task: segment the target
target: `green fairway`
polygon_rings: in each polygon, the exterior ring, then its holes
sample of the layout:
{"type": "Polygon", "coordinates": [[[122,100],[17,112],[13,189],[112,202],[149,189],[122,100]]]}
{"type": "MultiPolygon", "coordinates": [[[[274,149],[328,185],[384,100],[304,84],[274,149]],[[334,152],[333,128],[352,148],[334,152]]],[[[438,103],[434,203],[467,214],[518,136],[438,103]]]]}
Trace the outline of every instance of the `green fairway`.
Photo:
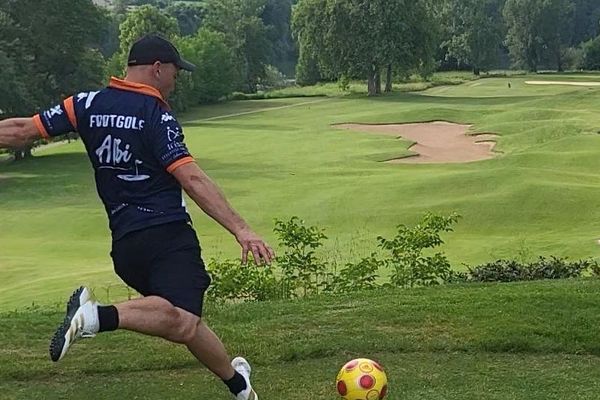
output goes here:
{"type": "MultiPolygon", "coordinates": [[[[188,145],[200,164],[223,189],[232,203],[254,228],[275,244],[273,218],[286,219],[294,215],[325,229],[329,237],[321,256],[339,264],[357,260],[375,250],[377,235],[392,236],[398,223],[414,224],[426,210],[445,214],[456,211],[463,216],[453,233],[445,235],[444,250],[455,268],[503,257],[524,258],[548,255],[575,257],[596,257],[600,232],[600,112],[600,89],[570,86],[526,86],[526,80],[600,80],[600,75],[538,75],[518,77],[481,79],[456,86],[443,86],[416,93],[398,93],[371,99],[357,93],[344,97],[281,99],[236,102],[199,108],[182,116],[188,145]],[[499,134],[496,159],[472,163],[444,165],[393,165],[379,162],[408,154],[408,143],[391,137],[334,129],[331,124],[352,122],[373,123],[411,122],[439,120],[474,124],[473,131],[499,134]]],[[[118,284],[109,256],[110,242],[105,213],[96,195],[92,172],[80,141],[39,150],[32,160],[0,166],[0,311],[37,303],[54,303],[79,284],[88,284],[104,293],[118,284]]],[[[233,238],[196,208],[190,207],[204,250],[204,257],[237,257],[239,251],[233,238]]]]}
{"type": "MultiPolygon", "coordinates": [[[[525,399],[546,400],[600,399],[600,330],[599,300],[600,280],[572,280],[568,281],[515,284],[453,286],[423,289],[382,291],[334,297],[318,297],[307,301],[258,303],[208,307],[206,318],[224,340],[232,354],[244,354],[253,364],[254,384],[262,399],[313,400],[336,400],[334,381],[337,371],[348,360],[358,357],[369,357],[381,361],[386,369],[390,383],[390,400],[412,399],[435,400],[525,399]]],[[[76,344],[61,363],[52,364],[47,355],[48,340],[64,314],[47,308],[0,314],[0,399],[44,400],[81,398],[100,399],[185,399],[194,398],[224,400],[230,398],[222,384],[205,370],[201,369],[184,349],[161,340],[124,332],[105,334],[76,344]]]]}

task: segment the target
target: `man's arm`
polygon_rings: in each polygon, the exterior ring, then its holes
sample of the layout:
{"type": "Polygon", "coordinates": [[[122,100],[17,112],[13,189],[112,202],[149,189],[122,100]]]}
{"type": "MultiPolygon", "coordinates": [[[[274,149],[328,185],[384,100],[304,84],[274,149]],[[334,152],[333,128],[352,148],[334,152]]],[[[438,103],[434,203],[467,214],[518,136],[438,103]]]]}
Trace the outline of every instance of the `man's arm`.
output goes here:
{"type": "Polygon", "coordinates": [[[33,119],[34,118],[12,118],[0,121],[0,148],[20,148],[25,147],[40,137],[40,133],[33,119]]]}
{"type": "Polygon", "coordinates": [[[175,169],[171,174],[176,178],[183,188],[202,210],[234,235],[242,247],[242,261],[245,265],[247,261],[247,255],[250,250],[256,262],[260,264],[263,261],[268,264],[275,258],[274,250],[255,233],[251,229],[243,219],[230,205],[223,194],[220,190],[196,163],[190,162],[175,169]]]}

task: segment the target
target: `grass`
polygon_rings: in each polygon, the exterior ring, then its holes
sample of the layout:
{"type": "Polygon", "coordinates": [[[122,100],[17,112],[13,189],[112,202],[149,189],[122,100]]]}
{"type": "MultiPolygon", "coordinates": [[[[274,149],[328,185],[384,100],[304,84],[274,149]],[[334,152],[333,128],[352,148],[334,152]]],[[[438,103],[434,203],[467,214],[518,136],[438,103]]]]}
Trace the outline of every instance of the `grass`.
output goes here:
{"type": "MultiPolygon", "coordinates": [[[[599,189],[600,181],[600,117],[597,112],[600,89],[568,86],[526,86],[525,80],[575,77],[580,80],[600,80],[598,74],[580,75],[543,75],[480,79],[457,85],[436,87],[416,93],[396,93],[371,99],[359,93],[341,97],[276,99],[234,102],[198,108],[183,116],[187,143],[202,167],[223,189],[232,203],[256,230],[276,245],[273,229],[273,218],[286,219],[294,215],[325,229],[329,239],[319,256],[339,265],[362,258],[376,248],[378,234],[391,238],[397,224],[414,224],[426,210],[446,214],[455,211],[463,216],[453,233],[446,234],[443,249],[457,269],[503,257],[554,255],[573,259],[597,256],[600,227],[599,189]],[[408,154],[408,143],[391,137],[336,130],[331,124],[352,122],[373,123],[407,122],[441,120],[474,124],[472,131],[498,133],[497,159],[467,164],[437,165],[389,165],[379,161],[408,154]]],[[[31,161],[0,164],[0,311],[28,305],[53,303],[80,283],[104,290],[118,284],[108,256],[110,245],[106,217],[96,194],[89,162],[80,142],[39,150],[31,161]]],[[[239,249],[231,236],[195,208],[190,208],[206,257],[237,257],[239,249]]],[[[437,79],[463,79],[449,75],[437,79]]]]}
{"type": "MultiPolygon", "coordinates": [[[[385,365],[391,385],[390,400],[411,399],[503,399],[599,399],[598,382],[600,378],[600,317],[598,313],[600,280],[572,280],[568,281],[510,284],[457,286],[404,290],[388,290],[291,302],[275,302],[209,306],[205,317],[226,343],[232,354],[244,354],[252,361],[255,373],[254,383],[262,399],[335,399],[334,379],[338,369],[345,361],[359,356],[377,359],[385,365]]],[[[119,398],[161,399],[208,398],[218,400],[229,398],[222,384],[199,366],[182,348],[157,339],[124,332],[105,334],[77,344],[63,361],[52,365],[47,356],[48,339],[62,316],[62,310],[33,308],[0,314],[0,391],[2,399],[119,398]]]]}

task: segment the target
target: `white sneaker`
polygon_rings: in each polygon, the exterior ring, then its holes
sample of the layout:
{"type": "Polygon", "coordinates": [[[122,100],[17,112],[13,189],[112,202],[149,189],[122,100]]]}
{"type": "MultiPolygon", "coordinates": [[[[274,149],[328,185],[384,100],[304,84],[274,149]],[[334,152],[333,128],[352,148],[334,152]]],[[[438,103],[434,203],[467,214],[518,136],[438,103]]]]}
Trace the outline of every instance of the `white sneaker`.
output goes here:
{"type": "Polygon", "coordinates": [[[81,338],[94,337],[99,330],[99,325],[97,303],[93,298],[90,290],[83,286],[74,291],[67,303],[67,307],[65,319],[56,331],[51,341],[49,350],[52,361],[56,362],[62,359],[70,347],[77,339],[81,338]]]}
{"type": "Polygon", "coordinates": [[[231,364],[234,369],[244,377],[247,386],[245,390],[241,392],[236,396],[236,400],[258,400],[258,396],[251,386],[250,380],[251,368],[247,360],[241,357],[237,357],[232,360],[231,364]]]}

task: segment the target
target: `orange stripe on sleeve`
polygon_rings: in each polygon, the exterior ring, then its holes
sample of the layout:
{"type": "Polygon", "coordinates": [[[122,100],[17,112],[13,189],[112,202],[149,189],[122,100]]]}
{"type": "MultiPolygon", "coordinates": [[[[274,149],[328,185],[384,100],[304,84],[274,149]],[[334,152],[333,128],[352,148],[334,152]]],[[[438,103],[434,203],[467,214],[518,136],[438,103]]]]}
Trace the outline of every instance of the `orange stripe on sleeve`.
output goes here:
{"type": "Polygon", "coordinates": [[[36,115],[32,117],[32,119],[41,137],[45,139],[50,139],[50,135],[47,132],[41,120],[40,114],[36,114],[36,115]]]}
{"type": "Polygon", "coordinates": [[[167,167],[167,172],[171,173],[175,170],[181,166],[195,161],[193,157],[189,156],[182,158],[174,162],[167,167]]]}
{"type": "Polygon", "coordinates": [[[68,118],[70,122],[75,129],[77,129],[77,122],[74,105],[74,101],[73,96],[71,96],[64,101],[64,106],[67,113],[68,118]]]}

